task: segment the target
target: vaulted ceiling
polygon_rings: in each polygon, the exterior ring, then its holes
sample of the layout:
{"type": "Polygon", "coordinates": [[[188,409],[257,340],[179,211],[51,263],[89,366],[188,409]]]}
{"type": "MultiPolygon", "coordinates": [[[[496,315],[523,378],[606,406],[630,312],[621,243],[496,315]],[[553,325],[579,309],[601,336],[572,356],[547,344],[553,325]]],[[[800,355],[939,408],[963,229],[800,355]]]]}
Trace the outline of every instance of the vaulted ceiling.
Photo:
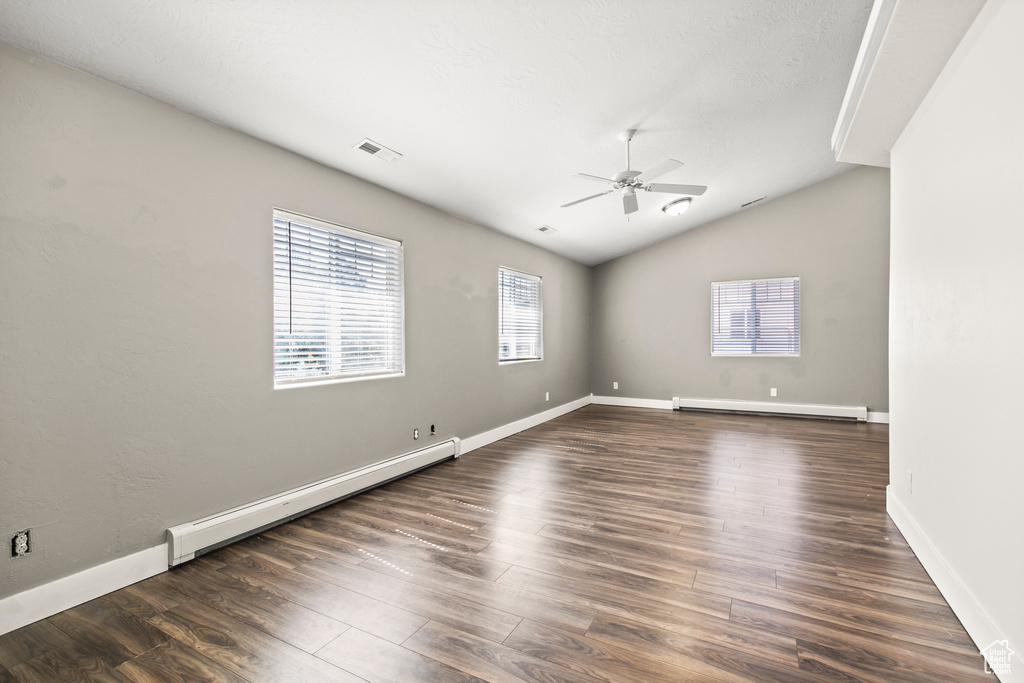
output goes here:
{"type": "Polygon", "coordinates": [[[597,264],[742,209],[740,205],[766,195],[770,199],[827,178],[849,167],[835,162],[830,139],[870,12],[871,0],[519,0],[505,3],[492,0],[143,0],[6,0],[0,7],[0,39],[458,215],[587,264],[597,264]],[[659,209],[677,195],[639,192],[639,211],[627,218],[615,193],[564,209],[560,205],[604,190],[604,186],[571,175],[580,172],[609,177],[626,168],[622,131],[635,128],[631,167],[642,172],[671,157],[684,163],[658,182],[708,185],[684,215],[670,218],[659,209]],[[390,163],[353,148],[367,137],[402,154],[390,163]]]}

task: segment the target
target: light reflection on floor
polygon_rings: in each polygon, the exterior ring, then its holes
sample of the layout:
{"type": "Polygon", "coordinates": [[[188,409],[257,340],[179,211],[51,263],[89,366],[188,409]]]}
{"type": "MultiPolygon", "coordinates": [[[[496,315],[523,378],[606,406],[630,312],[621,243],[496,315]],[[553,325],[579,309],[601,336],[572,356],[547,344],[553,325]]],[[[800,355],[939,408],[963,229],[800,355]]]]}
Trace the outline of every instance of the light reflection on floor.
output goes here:
{"type": "Polygon", "coordinates": [[[358,552],[362,553],[370,558],[406,575],[411,577],[413,574],[398,566],[381,558],[374,554],[360,548],[358,552]]]}

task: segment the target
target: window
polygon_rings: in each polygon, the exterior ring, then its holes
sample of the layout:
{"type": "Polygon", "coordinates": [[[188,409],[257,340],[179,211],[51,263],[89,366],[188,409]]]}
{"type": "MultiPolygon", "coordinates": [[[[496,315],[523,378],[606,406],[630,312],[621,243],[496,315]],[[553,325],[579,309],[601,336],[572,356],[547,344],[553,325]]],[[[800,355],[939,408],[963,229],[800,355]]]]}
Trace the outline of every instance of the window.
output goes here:
{"type": "Polygon", "coordinates": [[[540,277],[504,268],[499,268],[499,362],[538,360],[542,359],[542,282],[540,277]]]}
{"type": "Polygon", "coordinates": [[[397,375],[404,372],[403,250],[400,242],[303,216],[274,210],[274,386],[397,375]]]}
{"type": "Polygon", "coordinates": [[[800,355],[800,335],[799,278],[781,278],[777,279],[724,282],[712,283],[711,355],[800,355]]]}

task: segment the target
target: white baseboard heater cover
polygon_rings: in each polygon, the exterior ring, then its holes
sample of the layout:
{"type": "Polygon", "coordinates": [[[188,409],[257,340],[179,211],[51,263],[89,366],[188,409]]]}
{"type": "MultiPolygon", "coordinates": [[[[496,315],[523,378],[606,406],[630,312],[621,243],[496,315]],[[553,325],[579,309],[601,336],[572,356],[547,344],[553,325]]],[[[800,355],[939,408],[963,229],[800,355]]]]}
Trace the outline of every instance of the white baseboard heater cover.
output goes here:
{"type": "Polygon", "coordinates": [[[673,409],[689,409],[736,412],[763,413],[772,413],[821,417],[854,419],[860,421],[867,421],[867,408],[862,406],[843,406],[750,401],[742,400],[684,398],[673,397],[673,409]]]}
{"type": "Polygon", "coordinates": [[[169,566],[174,566],[192,559],[200,552],[218,547],[291,519],[341,499],[387,482],[449,458],[460,456],[461,439],[453,438],[446,441],[392,458],[388,460],[285,492],[196,521],[168,528],[169,566]]]}

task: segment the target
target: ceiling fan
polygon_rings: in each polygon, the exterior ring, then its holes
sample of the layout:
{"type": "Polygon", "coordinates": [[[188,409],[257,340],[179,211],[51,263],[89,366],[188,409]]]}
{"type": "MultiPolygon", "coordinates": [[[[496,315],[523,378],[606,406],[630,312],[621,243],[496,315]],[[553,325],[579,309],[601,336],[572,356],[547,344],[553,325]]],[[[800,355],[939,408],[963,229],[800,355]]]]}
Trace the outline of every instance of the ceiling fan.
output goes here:
{"type": "Polygon", "coordinates": [[[569,207],[620,190],[622,191],[624,213],[628,215],[638,211],[637,190],[649,192],[670,193],[697,196],[701,195],[707,190],[706,186],[657,183],[651,183],[650,181],[682,166],[682,162],[672,159],[668,159],[645,172],[629,170],[630,164],[629,144],[636,130],[632,129],[624,132],[620,137],[626,144],[626,170],[618,173],[612,178],[607,178],[581,173],[574,176],[611,185],[611,189],[565,204],[561,208],[569,207]]]}

